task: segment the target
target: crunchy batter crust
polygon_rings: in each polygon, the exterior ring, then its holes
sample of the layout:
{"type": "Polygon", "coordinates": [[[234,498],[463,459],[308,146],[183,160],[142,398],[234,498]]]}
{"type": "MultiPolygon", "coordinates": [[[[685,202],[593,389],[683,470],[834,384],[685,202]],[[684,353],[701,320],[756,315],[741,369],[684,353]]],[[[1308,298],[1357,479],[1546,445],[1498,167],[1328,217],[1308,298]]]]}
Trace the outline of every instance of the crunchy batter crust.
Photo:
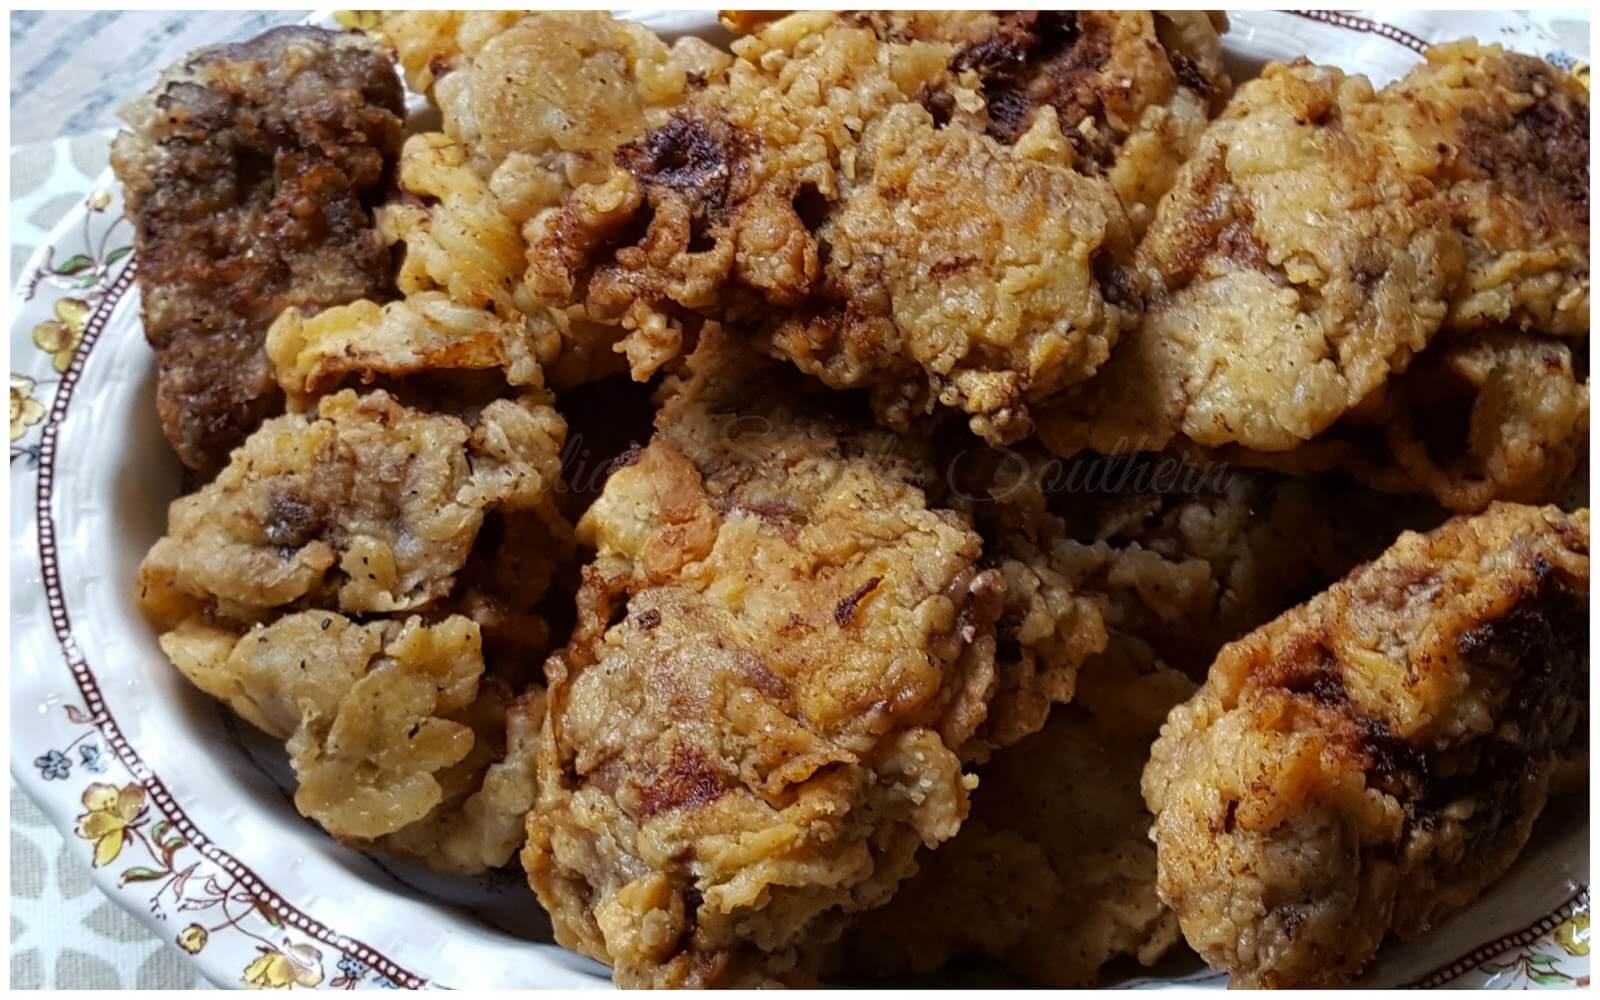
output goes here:
{"type": "Polygon", "coordinates": [[[1200,693],[1170,716],[1144,776],[1144,797],[1154,813],[1161,897],[1175,909],[1190,945],[1241,985],[1313,985],[1339,982],[1360,973],[1387,936],[1413,937],[1471,901],[1515,860],[1545,802],[1549,782],[1587,710],[1588,514],[1496,503],[1481,515],[1456,518],[1428,535],[1404,534],[1387,553],[1320,596],[1224,649],[1200,693]]]}
{"type": "Polygon", "coordinates": [[[1383,128],[1406,169],[1431,179],[1443,190],[1467,253],[1467,275],[1451,297],[1449,326],[1466,329],[1503,326],[1585,338],[1589,332],[1589,215],[1590,203],[1589,90],[1570,75],[1538,58],[1467,40],[1430,48],[1425,62],[1382,92],[1383,128]]]}
{"type": "Polygon", "coordinates": [[[555,498],[564,425],[553,409],[537,396],[491,402],[471,427],[457,417],[427,414],[402,406],[382,390],[360,397],[347,390],[321,400],[316,415],[288,415],[273,419],[252,436],[212,483],[170,505],[168,534],[151,549],[140,569],[141,600],[153,620],[168,626],[197,613],[248,624],[294,606],[332,608],[349,614],[417,610],[449,595],[488,511],[531,511],[558,521],[555,498]]]}
{"type": "Polygon", "coordinates": [[[185,464],[207,474],[221,467],[233,447],[283,405],[262,347],[268,325],[288,305],[308,312],[361,298],[381,298],[392,288],[389,253],[373,227],[372,208],[382,196],[386,175],[401,147],[402,90],[390,58],[364,37],[304,27],[283,27],[248,41],[201,50],[166,71],[155,88],[123,110],[130,129],[119,134],[110,154],[135,227],[145,331],[158,359],[158,407],[164,431],[185,464]]]}
{"type": "Polygon", "coordinates": [[[560,310],[535,300],[523,281],[527,249],[523,228],[535,214],[556,205],[577,185],[601,181],[608,175],[617,148],[661,123],[692,87],[717,74],[730,57],[691,37],[669,46],[642,25],[617,21],[604,13],[397,12],[385,16],[377,31],[398,48],[415,84],[428,86],[441,109],[442,131],[415,134],[406,141],[399,172],[403,197],[384,206],[378,218],[386,240],[406,247],[398,284],[406,294],[443,289],[460,305],[492,309],[505,320],[523,324],[549,348],[542,357],[554,384],[571,385],[630,369],[641,381],[678,353],[679,343],[664,347],[650,330],[636,336],[612,322],[593,322],[579,310],[560,310]]]}
{"type": "Polygon", "coordinates": [[[611,964],[619,984],[668,986],[813,980],[817,950],[840,931],[846,914],[882,903],[911,868],[913,852],[951,837],[965,814],[968,783],[958,751],[978,731],[994,684],[993,629],[1002,583],[978,566],[982,543],[962,515],[930,507],[923,488],[928,470],[891,437],[819,408],[800,377],[763,363],[712,328],[659,417],[656,438],[611,479],[580,525],[580,536],[598,549],[578,597],[580,620],[569,648],[548,663],[550,719],[541,749],[539,802],[531,816],[524,866],[563,943],[611,964]]]}
{"type": "Polygon", "coordinates": [[[285,741],[298,782],[295,806],[340,841],[358,848],[414,856],[445,872],[472,873],[506,865],[523,840],[522,818],[534,798],[533,752],[543,700],[538,692],[514,706],[503,683],[485,678],[480,629],[459,614],[427,625],[419,617],[358,623],[335,612],[308,609],[241,633],[192,616],[161,636],[162,650],[191,682],[264,731],[285,741]]]}
{"type": "MultiPolygon", "coordinates": [[[[1143,233],[1161,196],[1171,187],[1178,168],[1192,154],[1201,132],[1226,101],[1233,85],[1223,65],[1219,33],[1227,28],[1222,14],[1132,11],[908,12],[862,12],[852,16],[890,42],[935,41],[956,45],[950,69],[975,74],[984,106],[973,122],[999,141],[1011,145],[1029,130],[1039,107],[1053,107],[1062,134],[1073,147],[1079,170],[1109,179],[1121,200],[1136,235],[1143,233]]],[[[957,114],[953,94],[932,91],[922,98],[936,113],[957,114]]]]}
{"type": "Polygon", "coordinates": [[[1140,245],[1139,263],[1154,288],[1144,320],[1095,379],[1052,404],[1040,421],[1042,440],[1060,455],[1087,448],[1106,453],[1162,448],[1179,434],[1204,447],[1236,444],[1263,451],[1286,451],[1314,437],[1360,404],[1429,343],[1447,314],[1449,296],[1462,274],[1463,253],[1446,207],[1429,183],[1403,171],[1372,125],[1376,99],[1367,80],[1303,62],[1273,65],[1241,88],[1204,136],[1140,245]]]}
{"type": "Polygon", "coordinates": [[[688,315],[754,325],[768,347],[836,388],[871,387],[878,416],[898,429],[941,404],[965,411],[979,434],[1008,440],[1028,431],[1027,404],[1093,373],[1137,308],[1137,288],[1122,272],[1132,252],[1131,230],[1109,184],[1078,172],[1052,107],[1041,108],[1033,128],[1009,147],[921,102],[933,89],[975,109],[983,98],[951,76],[949,43],[888,42],[825,11],[787,16],[734,43],[736,60],[724,76],[694,94],[670,120],[618,150],[616,171],[603,182],[585,185],[529,225],[529,287],[547,303],[626,328],[670,353],[683,342],[688,315]]]}

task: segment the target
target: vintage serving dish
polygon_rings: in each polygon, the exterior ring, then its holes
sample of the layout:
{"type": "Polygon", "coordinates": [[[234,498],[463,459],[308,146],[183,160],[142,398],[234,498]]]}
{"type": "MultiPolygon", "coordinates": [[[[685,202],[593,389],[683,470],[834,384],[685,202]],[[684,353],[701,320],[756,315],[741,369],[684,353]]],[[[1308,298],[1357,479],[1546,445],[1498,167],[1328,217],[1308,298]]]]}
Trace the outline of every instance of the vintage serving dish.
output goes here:
{"type": "MultiPolygon", "coordinates": [[[[330,987],[582,987],[608,984],[605,968],[552,945],[536,903],[517,873],[463,884],[340,848],[294,810],[282,748],[252,734],[168,666],[132,600],[136,565],[163,527],[165,506],[178,492],[180,474],[155,420],[153,358],[142,337],[130,228],[108,171],[54,231],[29,263],[14,294],[11,339],[11,749],[13,777],[43,808],[107,893],[192,957],[206,977],[222,985],[330,987]]],[[[1589,982],[1588,803],[1570,801],[1551,810],[1519,865],[1481,900],[1422,940],[1387,950],[1368,981],[1384,985],[1565,986],[1589,982]]],[[[1306,55],[1387,82],[1416,61],[1427,41],[1473,35],[1561,62],[1586,57],[1587,24],[1490,12],[1414,13],[1251,12],[1234,15],[1225,43],[1239,80],[1267,61],[1306,55]]],[[[623,12],[665,32],[713,32],[710,12],[623,12]]],[[[1222,983],[1222,978],[1187,965],[1136,985],[1222,983]]]]}

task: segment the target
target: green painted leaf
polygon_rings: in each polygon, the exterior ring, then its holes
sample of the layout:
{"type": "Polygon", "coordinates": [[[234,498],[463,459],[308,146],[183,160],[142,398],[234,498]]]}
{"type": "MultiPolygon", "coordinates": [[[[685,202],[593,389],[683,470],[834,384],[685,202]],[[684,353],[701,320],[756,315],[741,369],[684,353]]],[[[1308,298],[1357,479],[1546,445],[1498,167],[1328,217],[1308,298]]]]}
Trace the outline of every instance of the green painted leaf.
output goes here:
{"type": "Polygon", "coordinates": [[[144,867],[134,867],[124,871],[121,875],[121,882],[125,884],[132,882],[143,882],[157,880],[164,877],[167,873],[144,867]]]}
{"type": "Polygon", "coordinates": [[[105,264],[108,267],[118,262],[128,255],[132,250],[131,246],[124,245],[111,250],[106,259],[105,264]]]}
{"type": "Polygon", "coordinates": [[[89,257],[82,254],[77,254],[52,267],[55,273],[61,275],[73,275],[93,267],[94,261],[89,257]]]}
{"type": "Polygon", "coordinates": [[[1540,985],[1547,986],[1563,985],[1571,982],[1571,977],[1557,972],[1544,972],[1537,970],[1530,970],[1529,977],[1532,981],[1540,985]]]}
{"type": "Polygon", "coordinates": [[[1542,954],[1529,954],[1526,960],[1530,965],[1543,966],[1552,966],[1556,964],[1556,960],[1554,956],[1540,953],[1542,954]]]}

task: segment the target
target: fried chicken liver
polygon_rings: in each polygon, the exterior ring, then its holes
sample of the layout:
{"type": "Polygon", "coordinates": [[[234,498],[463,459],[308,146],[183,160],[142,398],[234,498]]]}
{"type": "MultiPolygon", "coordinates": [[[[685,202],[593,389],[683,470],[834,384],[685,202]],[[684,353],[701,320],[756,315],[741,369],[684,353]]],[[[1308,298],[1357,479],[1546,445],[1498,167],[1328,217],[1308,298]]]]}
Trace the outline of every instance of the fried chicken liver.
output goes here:
{"type": "MultiPolygon", "coordinates": [[[[1094,985],[1106,963],[1124,955],[1150,965],[1179,940],[1176,920],[1155,893],[1156,857],[1139,782],[1149,751],[1168,710],[1191,694],[1218,649],[1335,579],[1357,562],[1381,551],[1405,523],[1431,523],[1428,507],[1383,501],[1340,482],[1186,465],[1171,455],[1021,464],[1015,452],[996,469],[977,523],[1007,576],[1009,608],[1017,579],[1035,575],[1100,610],[1058,618],[1061,632],[1083,634],[1085,619],[1104,618],[1100,644],[1072,675],[1075,687],[1050,710],[1042,731],[998,752],[981,768],[971,815],[953,841],[918,856],[919,870],[886,906],[859,917],[839,948],[841,973],[882,977],[933,972],[964,956],[986,957],[1027,982],[1056,988],[1094,985]]],[[[1000,620],[1001,647],[1037,622],[1007,613],[1000,620]]]]}
{"type": "Polygon", "coordinates": [[[1504,873],[1526,842],[1560,762],[1583,747],[1588,687],[1588,513],[1496,503],[1481,515],[1455,518],[1427,535],[1406,533],[1385,554],[1317,597],[1223,650],[1198,694],[1170,715],[1143,778],[1144,797],[1155,816],[1159,893],[1175,911],[1190,946],[1241,985],[1315,985],[1341,982],[1361,972],[1387,937],[1412,938],[1465,905],[1504,873]]]}
{"type": "Polygon", "coordinates": [[[1096,378],[1052,403],[1041,420],[1042,440],[1060,455],[1088,448],[1105,453],[1164,447],[1179,434],[1204,447],[1234,444],[1265,451],[1286,451],[1321,433],[1362,402],[1431,341],[1447,314],[1449,295],[1463,271],[1463,252],[1444,203],[1427,183],[1405,173],[1371,124],[1377,99],[1367,80],[1303,62],[1273,65],[1242,87],[1202,138],[1140,245],[1138,263],[1153,287],[1147,313],[1096,378]]]}
{"type": "Polygon", "coordinates": [[[900,430],[941,405],[965,413],[978,434],[1010,440],[1029,430],[1029,404],[1093,373],[1138,309],[1138,289],[1123,274],[1133,248],[1132,230],[1109,182],[1080,173],[1052,106],[1040,106],[1031,128],[1011,145],[999,143],[964,115],[924,107],[924,98],[937,91],[955,108],[981,109],[982,96],[955,77],[951,43],[888,41],[827,11],[787,16],[734,43],[735,60],[722,76],[691,94],[671,119],[619,149],[611,177],[584,185],[529,224],[529,286],[546,304],[673,343],[697,316],[751,325],[757,341],[835,388],[869,388],[880,419],[900,430]]]}
{"type": "Polygon", "coordinates": [[[111,158],[133,220],[146,335],[158,357],[158,408],[164,432],[186,466],[213,473],[256,426],[283,406],[262,346],[269,325],[287,305],[310,311],[359,299],[384,297],[392,283],[389,253],[373,226],[372,209],[382,197],[387,171],[400,151],[403,93],[391,59],[366,37],[306,27],[282,27],[247,41],[204,49],[167,70],[154,89],[122,112],[130,127],[114,140],[111,158]]]}
{"type": "Polygon", "coordinates": [[[820,948],[840,932],[849,914],[882,903],[910,871],[915,850],[951,838],[966,813],[969,783],[959,751],[979,732],[994,685],[994,625],[1003,583],[979,565],[983,544],[964,516],[929,502],[930,474],[916,447],[848,416],[790,369],[767,362],[711,327],[658,416],[656,437],[611,477],[580,525],[580,537],[598,550],[578,597],[580,620],[571,644],[548,663],[550,708],[524,865],[562,943],[611,964],[619,984],[667,986],[814,981],[820,948]]]}

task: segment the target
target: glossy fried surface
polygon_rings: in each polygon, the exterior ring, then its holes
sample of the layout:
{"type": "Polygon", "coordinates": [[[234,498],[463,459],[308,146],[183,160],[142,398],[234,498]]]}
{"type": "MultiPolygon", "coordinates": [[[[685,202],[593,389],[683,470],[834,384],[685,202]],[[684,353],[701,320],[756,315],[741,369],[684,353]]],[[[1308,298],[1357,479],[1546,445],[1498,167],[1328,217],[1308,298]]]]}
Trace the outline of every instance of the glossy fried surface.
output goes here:
{"type": "Polygon", "coordinates": [[[130,127],[116,137],[111,156],[134,227],[145,332],[158,357],[158,407],[164,431],[186,466],[209,474],[222,466],[234,446],[283,405],[262,347],[268,326],[286,306],[312,311],[362,298],[382,298],[392,286],[388,251],[371,218],[402,140],[402,90],[388,55],[362,36],[285,26],[245,42],[201,50],[166,71],[153,91],[133,101],[123,113],[130,127]]]}
{"type": "Polygon", "coordinates": [[[1337,983],[1360,972],[1386,937],[1411,938],[1467,904],[1514,861],[1544,805],[1552,775],[1576,737],[1587,699],[1588,514],[1496,503],[1481,515],[1455,518],[1426,536],[1407,532],[1384,554],[1326,592],[1223,650],[1199,693],[1169,717],[1142,781],[1155,820],[1160,895],[1177,913],[1186,938],[1207,962],[1251,986],[1337,983]]]}

